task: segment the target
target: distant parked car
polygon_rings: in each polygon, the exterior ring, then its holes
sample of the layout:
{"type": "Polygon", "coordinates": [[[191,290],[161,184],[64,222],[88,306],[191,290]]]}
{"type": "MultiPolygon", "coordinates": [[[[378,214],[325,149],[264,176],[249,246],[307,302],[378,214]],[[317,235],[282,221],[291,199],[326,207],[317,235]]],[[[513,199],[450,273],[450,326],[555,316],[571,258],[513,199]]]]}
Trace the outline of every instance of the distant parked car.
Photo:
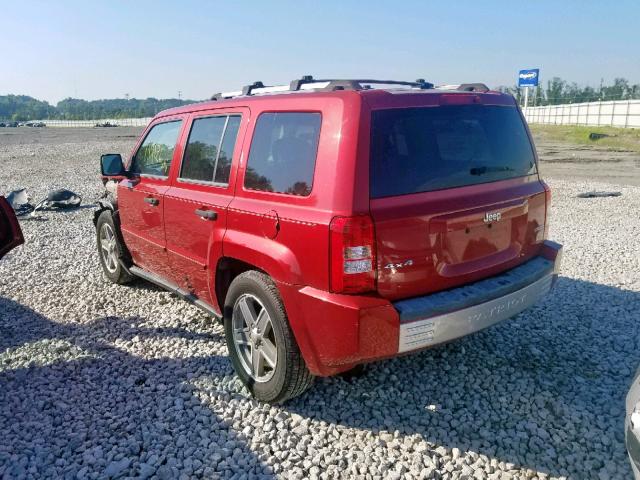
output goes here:
{"type": "Polygon", "coordinates": [[[6,127],[14,128],[18,127],[18,122],[14,122],[10,121],[11,122],[7,122],[3,125],[6,127]]]}
{"type": "Polygon", "coordinates": [[[118,125],[114,123],[111,123],[107,121],[107,122],[96,123],[95,127],[117,127],[118,125]]]}
{"type": "Polygon", "coordinates": [[[636,480],[640,480],[640,367],[636,373],[626,400],[625,437],[627,450],[630,458],[633,472],[636,480]]]}
{"type": "Polygon", "coordinates": [[[23,234],[14,211],[8,201],[2,196],[0,196],[0,259],[11,250],[24,242],[23,234]]]}
{"type": "Polygon", "coordinates": [[[43,122],[31,122],[31,125],[29,126],[39,128],[46,127],[46,124],[43,122]]]}

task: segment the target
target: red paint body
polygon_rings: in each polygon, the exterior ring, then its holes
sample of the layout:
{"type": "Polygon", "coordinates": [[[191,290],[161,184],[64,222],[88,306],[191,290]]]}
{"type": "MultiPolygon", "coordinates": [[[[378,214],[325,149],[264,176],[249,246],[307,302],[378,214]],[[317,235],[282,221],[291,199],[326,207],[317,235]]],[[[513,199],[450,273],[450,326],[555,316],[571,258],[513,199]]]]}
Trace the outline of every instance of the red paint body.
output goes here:
{"type": "Polygon", "coordinates": [[[398,354],[399,317],[391,301],[450,288],[506,271],[540,253],[546,230],[546,189],[537,174],[503,181],[437,191],[369,200],[369,154],[371,111],[379,109],[421,107],[469,103],[517,107],[510,96],[497,93],[448,93],[435,90],[394,94],[381,90],[302,93],[248,97],[191,105],[158,114],[147,129],[169,119],[182,119],[182,126],[168,178],[141,177],[137,185],[125,179],[118,186],[118,205],[124,239],[136,264],[181,286],[220,312],[223,299],[217,297],[215,286],[218,267],[223,259],[239,260],[269,274],[278,285],[293,332],[311,373],[327,376],[350,368],[356,364],[398,354]],[[322,122],[312,190],[308,197],[248,190],[243,187],[247,158],[256,121],[261,112],[298,111],[321,112],[322,122]],[[369,215],[374,221],[376,288],[362,295],[330,293],[330,223],[335,216],[369,215]],[[178,180],[182,156],[194,118],[230,113],[242,115],[228,186],[205,185],[178,180]],[[503,218],[490,229],[483,220],[486,210],[501,210],[503,218]],[[193,214],[195,209],[210,209],[218,213],[217,221],[207,221],[193,214]],[[401,263],[410,257],[414,263],[394,272],[385,266],[401,263]],[[143,202],[147,196],[160,200],[156,207],[143,202]]]}
{"type": "Polygon", "coordinates": [[[12,207],[8,201],[2,196],[0,196],[0,259],[12,249],[24,243],[24,239],[18,220],[12,207]]]}

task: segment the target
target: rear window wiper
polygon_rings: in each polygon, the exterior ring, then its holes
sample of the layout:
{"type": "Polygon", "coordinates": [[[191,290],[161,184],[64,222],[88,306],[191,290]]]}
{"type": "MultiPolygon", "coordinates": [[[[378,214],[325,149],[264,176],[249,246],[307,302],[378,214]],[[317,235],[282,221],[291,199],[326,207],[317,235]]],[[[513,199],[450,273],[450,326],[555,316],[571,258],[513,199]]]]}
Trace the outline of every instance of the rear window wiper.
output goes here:
{"type": "Polygon", "coordinates": [[[470,175],[482,175],[488,173],[500,172],[515,171],[515,169],[506,165],[501,166],[488,166],[474,167],[469,170],[470,175]]]}

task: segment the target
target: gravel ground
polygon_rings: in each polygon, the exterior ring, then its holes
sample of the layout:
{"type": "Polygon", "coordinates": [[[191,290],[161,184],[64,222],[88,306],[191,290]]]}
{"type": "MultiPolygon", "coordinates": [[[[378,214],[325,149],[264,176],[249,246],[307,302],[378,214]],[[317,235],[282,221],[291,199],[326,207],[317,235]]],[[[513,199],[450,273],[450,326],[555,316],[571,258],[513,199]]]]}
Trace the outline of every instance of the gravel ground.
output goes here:
{"type": "MultiPolygon", "coordinates": [[[[91,207],[67,213],[45,212],[39,219],[21,221],[27,242],[0,262],[0,472],[6,478],[172,478],[176,477],[239,478],[331,478],[616,479],[630,476],[623,440],[624,395],[640,358],[640,219],[640,187],[620,186],[621,198],[576,199],[576,193],[612,186],[550,179],[553,195],[551,237],[565,244],[564,272],[553,294],[534,308],[487,331],[438,348],[372,365],[365,376],[348,382],[340,378],[320,379],[309,393],[282,406],[273,407],[253,401],[233,374],[221,328],[196,308],[142,281],[128,287],[110,285],[102,276],[97,257],[91,207]]],[[[89,202],[100,194],[97,166],[100,152],[128,152],[138,131],[116,128],[100,130],[23,130],[0,135],[0,193],[26,186],[37,200],[55,186],[76,190],[89,202]]]]}

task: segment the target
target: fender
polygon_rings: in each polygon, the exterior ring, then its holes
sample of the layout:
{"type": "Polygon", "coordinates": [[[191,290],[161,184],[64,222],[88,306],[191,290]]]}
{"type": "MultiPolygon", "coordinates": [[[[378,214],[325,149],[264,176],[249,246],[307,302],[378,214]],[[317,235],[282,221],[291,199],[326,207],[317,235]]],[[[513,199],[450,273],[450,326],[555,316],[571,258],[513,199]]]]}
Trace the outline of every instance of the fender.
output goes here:
{"type": "Polygon", "coordinates": [[[227,230],[223,241],[223,256],[234,258],[256,267],[264,271],[276,282],[294,285],[303,285],[301,269],[297,257],[288,247],[272,239],[261,236],[235,230],[227,230]]]}

